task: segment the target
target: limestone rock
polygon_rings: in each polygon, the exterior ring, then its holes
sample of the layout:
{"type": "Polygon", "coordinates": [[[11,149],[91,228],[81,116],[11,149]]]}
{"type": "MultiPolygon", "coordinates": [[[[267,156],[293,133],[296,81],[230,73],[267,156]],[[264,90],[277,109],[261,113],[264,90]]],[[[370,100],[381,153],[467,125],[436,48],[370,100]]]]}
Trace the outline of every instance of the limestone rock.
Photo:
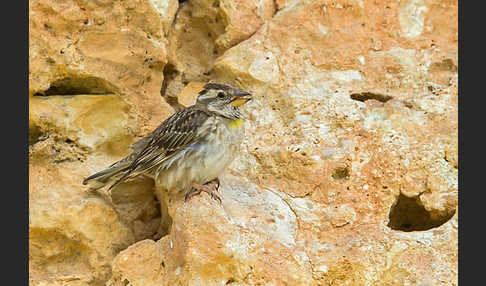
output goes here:
{"type": "Polygon", "coordinates": [[[186,85],[184,89],[178,96],[178,102],[185,107],[193,106],[196,102],[197,97],[199,93],[203,88],[206,83],[204,82],[191,82],[186,85]]]}
{"type": "Polygon", "coordinates": [[[232,1],[226,1],[224,0],[219,3],[221,17],[226,24],[225,33],[221,35],[216,39],[216,43],[219,48],[224,50],[246,39],[258,30],[264,22],[272,17],[275,9],[273,1],[264,0],[241,1],[242,0],[232,1]]]}
{"type": "Polygon", "coordinates": [[[228,174],[222,178],[222,187],[223,205],[219,205],[213,200],[205,195],[191,198],[189,202],[185,204],[182,194],[169,194],[166,204],[173,221],[169,234],[155,243],[147,240],[139,242],[119,254],[115,260],[113,271],[114,275],[108,284],[114,286],[127,284],[136,285],[226,285],[257,285],[264,282],[271,282],[278,286],[284,283],[291,285],[313,285],[311,266],[296,246],[295,241],[297,233],[297,218],[286,202],[272,191],[262,189],[247,180],[228,174]],[[133,263],[139,263],[140,267],[133,270],[133,263]]]}
{"type": "MultiPolygon", "coordinates": [[[[101,148],[104,144],[108,148],[112,148],[123,151],[130,142],[129,134],[124,129],[129,119],[128,113],[129,109],[128,105],[117,95],[80,95],[78,96],[63,96],[33,97],[29,100],[30,114],[29,118],[32,129],[44,133],[51,133],[55,132],[65,136],[67,140],[78,143],[82,147],[92,149],[101,148]],[[111,112],[102,112],[110,110],[111,112]]],[[[33,138],[33,140],[39,140],[39,138],[33,138]]]]}
{"type": "Polygon", "coordinates": [[[179,10],[169,35],[168,56],[170,64],[165,73],[168,80],[164,92],[167,96],[176,97],[190,81],[201,81],[206,82],[211,79],[214,61],[227,49],[247,39],[263,25],[264,21],[271,18],[275,10],[273,1],[267,0],[238,1],[214,0],[197,0],[184,2],[179,10]]]}
{"type": "Polygon", "coordinates": [[[90,193],[81,183],[85,177],[106,167],[130,152],[130,144],[156,127],[159,123],[173,112],[173,108],[160,96],[164,67],[167,61],[166,36],[178,6],[177,0],[164,1],[125,1],[121,2],[79,1],[30,1],[29,18],[29,247],[30,284],[36,285],[103,285],[111,275],[111,263],[116,254],[136,241],[153,236],[160,223],[160,212],[153,196],[153,182],[141,179],[114,189],[110,200],[104,193],[90,193]]]}
{"type": "Polygon", "coordinates": [[[167,61],[167,43],[164,30],[168,30],[168,23],[171,23],[177,9],[177,1],[142,1],[135,0],[122,2],[70,1],[31,1],[29,12],[29,94],[56,95],[101,94],[120,94],[131,108],[130,128],[133,135],[150,131],[173,109],[162,100],[159,93],[163,78],[163,68],[167,61]]]}
{"type": "MultiPolygon", "coordinates": [[[[63,285],[142,285],[457,285],[458,197],[457,113],[458,103],[457,1],[417,0],[395,2],[350,0],[330,1],[216,1],[184,1],[170,26],[152,4],[137,5],[133,2],[70,4],[35,2],[30,9],[62,27],[47,23],[56,33],[56,37],[36,16],[31,25],[31,93],[44,92],[48,97],[31,97],[31,114],[30,181],[31,281],[32,285],[63,285]],[[90,194],[79,185],[82,178],[129,153],[128,145],[150,130],[149,126],[172,112],[170,105],[191,106],[203,81],[228,82],[251,93],[254,99],[244,106],[246,135],[240,154],[221,178],[221,205],[204,193],[185,202],[183,193],[168,194],[143,177],[115,188],[111,193],[90,194]],[[85,30],[61,56],[56,45],[68,40],[57,31],[71,31],[75,17],[82,18],[88,10],[105,29],[85,30]],[[150,68],[143,64],[143,51],[155,42],[152,59],[161,63],[150,68]],[[114,23],[128,15],[128,29],[120,36],[114,23]],[[116,36],[119,41],[95,50],[97,39],[112,40],[116,36]],[[61,63],[71,68],[50,68],[39,61],[61,63]],[[133,41],[134,55],[126,56],[122,47],[133,41]],[[142,32],[157,26],[150,42],[142,32]],[[39,50],[41,40],[52,39],[52,45],[39,50]],[[150,96],[160,89],[165,98],[150,96]],[[135,16],[142,9],[147,18],[135,16]],[[142,80],[149,72],[151,80],[142,80]],[[85,60],[96,56],[99,61],[85,60]]],[[[160,2],[155,7],[174,11],[160,2]]]]}
{"type": "Polygon", "coordinates": [[[302,246],[313,268],[314,280],[322,285],[365,284],[381,285],[427,283],[440,286],[441,281],[450,281],[451,285],[457,285],[457,256],[447,256],[447,251],[454,248],[457,255],[457,232],[452,222],[457,206],[457,166],[455,159],[457,140],[457,74],[454,64],[457,60],[457,22],[452,20],[441,26],[438,22],[440,11],[457,20],[457,4],[434,1],[410,1],[402,5],[358,1],[310,2],[288,3],[250,39],[228,50],[215,63],[216,79],[236,84],[256,95],[247,108],[249,119],[246,150],[233,167],[245,177],[253,178],[258,184],[274,190],[287,200],[296,214],[299,224],[297,244],[302,246]],[[424,29],[403,18],[418,13],[424,29]],[[408,253],[423,264],[413,265],[404,255],[394,255],[396,244],[398,253],[408,253]],[[427,248],[415,248],[416,242],[425,240],[427,248]],[[433,265],[441,265],[432,272],[426,272],[433,265]],[[380,27],[381,23],[386,23],[388,34],[380,27]],[[387,261],[386,256],[393,256],[394,262],[387,261]],[[406,5],[421,5],[417,9],[406,5]],[[379,246],[386,241],[386,247],[379,246]]]}
{"type": "Polygon", "coordinates": [[[29,169],[30,178],[29,185],[29,250],[30,278],[35,281],[31,285],[38,285],[43,282],[54,283],[61,283],[65,281],[74,281],[80,285],[98,285],[109,278],[111,273],[111,260],[121,250],[127,247],[135,241],[132,231],[120,221],[115,210],[102,199],[85,192],[81,184],[80,167],[77,163],[63,163],[61,167],[55,164],[34,160],[29,169]]]}

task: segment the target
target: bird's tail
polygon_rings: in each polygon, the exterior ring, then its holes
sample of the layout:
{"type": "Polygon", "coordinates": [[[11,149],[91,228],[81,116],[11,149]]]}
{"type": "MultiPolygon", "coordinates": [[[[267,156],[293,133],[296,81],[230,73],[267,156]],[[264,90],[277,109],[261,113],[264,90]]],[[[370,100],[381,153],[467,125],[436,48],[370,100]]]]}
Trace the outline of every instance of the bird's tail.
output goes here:
{"type": "Polygon", "coordinates": [[[128,170],[131,165],[127,163],[123,164],[117,164],[119,163],[114,164],[106,169],[96,173],[90,176],[83,180],[83,185],[88,185],[92,190],[96,190],[101,188],[109,184],[113,183],[122,177],[128,170]]]}

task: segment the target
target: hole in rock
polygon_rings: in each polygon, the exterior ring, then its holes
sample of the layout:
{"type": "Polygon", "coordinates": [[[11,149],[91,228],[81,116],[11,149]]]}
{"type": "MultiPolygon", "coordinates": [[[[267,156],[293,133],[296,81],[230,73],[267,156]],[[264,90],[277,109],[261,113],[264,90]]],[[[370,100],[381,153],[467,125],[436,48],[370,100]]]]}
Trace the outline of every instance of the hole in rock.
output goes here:
{"type": "Polygon", "coordinates": [[[359,101],[364,102],[367,100],[373,99],[384,103],[388,101],[394,97],[391,96],[378,93],[368,92],[363,92],[361,93],[355,93],[350,95],[351,99],[359,101]]]}
{"type": "Polygon", "coordinates": [[[35,126],[35,125],[29,127],[29,145],[33,145],[38,142],[41,141],[44,134],[43,133],[39,126],[35,126]]]}
{"type": "Polygon", "coordinates": [[[335,179],[348,179],[350,175],[350,172],[349,167],[345,166],[346,167],[339,167],[335,169],[334,170],[332,176],[335,179]]]}
{"type": "Polygon", "coordinates": [[[179,73],[175,67],[175,66],[170,63],[169,63],[164,67],[163,74],[164,78],[161,89],[161,92],[160,92],[162,96],[166,96],[166,94],[167,88],[169,84],[179,73]]]}
{"type": "Polygon", "coordinates": [[[454,64],[453,60],[448,58],[449,59],[445,59],[439,62],[432,63],[429,69],[429,71],[435,72],[440,71],[458,72],[458,67],[454,64]]]}
{"type": "Polygon", "coordinates": [[[421,203],[419,197],[409,198],[401,194],[400,194],[395,204],[391,208],[389,215],[389,221],[388,225],[391,229],[409,232],[410,231],[423,231],[438,227],[448,221],[454,214],[454,213],[437,218],[432,218],[430,214],[421,203]]]}
{"type": "Polygon", "coordinates": [[[113,94],[118,92],[118,88],[113,85],[107,81],[103,79],[95,77],[67,77],[53,82],[48,89],[44,92],[39,92],[34,95],[37,96],[41,96],[64,95],[77,95],[82,94],[86,95],[95,94],[95,95],[102,94],[113,94]]]}
{"type": "Polygon", "coordinates": [[[157,232],[153,237],[154,239],[158,239],[170,234],[171,229],[173,222],[172,217],[169,215],[168,210],[168,206],[169,200],[167,192],[162,193],[163,198],[159,198],[159,202],[160,210],[159,208],[161,218],[160,220],[160,224],[157,232]]]}
{"type": "Polygon", "coordinates": [[[111,192],[111,201],[119,216],[122,221],[131,228],[137,241],[149,238],[151,239],[155,237],[158,239],[168,234],[172,224],[172,218],[168,215],[167,206],[164,199],[161,203],[154,193],[154,183],[153,179],[143,176],[138,176],[122,183],[115,187],[111,192]]]}
{"type": "Polygon", "coordinates": [[[175,91],[173,86],[169,87],[174,80],[175,83],[176,78],[179,74],[179,72],[173,64],[169,63],[164,67],[163,74],[164,78],[160,92],[161,96],[164,98],[167,103],[173,107],[176,112],[184,108],[178,101],[177,94],[172,94],[177,92],[177,87],[175,91]]]}

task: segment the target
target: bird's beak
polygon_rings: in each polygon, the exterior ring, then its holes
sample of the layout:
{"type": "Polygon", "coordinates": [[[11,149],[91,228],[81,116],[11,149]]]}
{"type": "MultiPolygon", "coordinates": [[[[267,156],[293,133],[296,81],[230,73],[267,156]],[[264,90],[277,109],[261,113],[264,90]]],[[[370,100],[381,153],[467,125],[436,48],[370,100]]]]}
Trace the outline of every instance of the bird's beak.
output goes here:
{"type": "Polygon", "coordinates": [[[235,91],[232,102],[232,106],[237,107],[238,107],[244,104],[250,100],[252,99],[251,94],[247,92],[238,90],[235,91]]]}

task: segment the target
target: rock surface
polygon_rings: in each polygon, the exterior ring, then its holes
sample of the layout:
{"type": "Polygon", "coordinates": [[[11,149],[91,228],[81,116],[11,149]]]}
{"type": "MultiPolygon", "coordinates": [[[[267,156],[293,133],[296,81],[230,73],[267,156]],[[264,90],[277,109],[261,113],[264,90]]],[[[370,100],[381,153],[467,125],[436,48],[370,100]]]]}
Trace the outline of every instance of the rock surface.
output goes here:
{"type": "Polygon", "coordinates": [[[207,0],[171,1],[30,1],[29,66],[29,203],[30,285],[391,285],[457,285],[458,197],[457,112],[458,102],[457,1],[422,0],[392,1],[290,1],[211,1],[207,0]],[[241,153],[221,178],[222,206],[204,193],[185,203],[181,194],[163,194],[150,179],[142,177],[114,188],[112,192],[88,192],[81,183],[84,177],[103,168],[130,152],[130,144],[149,132],[174,111],[193,103],[204,81],[227,82],[252,93],[255,98],[244,107],[246,136],[241,153]]]}

